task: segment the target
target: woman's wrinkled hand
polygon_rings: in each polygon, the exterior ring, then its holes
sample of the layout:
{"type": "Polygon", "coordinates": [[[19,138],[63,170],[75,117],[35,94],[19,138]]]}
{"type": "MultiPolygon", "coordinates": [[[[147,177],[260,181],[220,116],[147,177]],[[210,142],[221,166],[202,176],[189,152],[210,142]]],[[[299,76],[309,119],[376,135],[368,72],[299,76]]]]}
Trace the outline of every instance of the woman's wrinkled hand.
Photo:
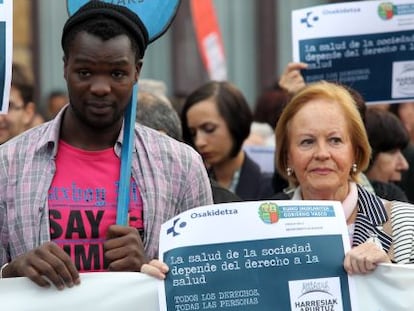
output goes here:
{"type": "Polygon", "coordinates": [[[351,249],[346,255],[344,261],[344,268],[349,275],[356,274],[366,274],[375,270],[379,263],[390,263],[391,261],[387,253],[374,242],[369,241],[351,249]]]}

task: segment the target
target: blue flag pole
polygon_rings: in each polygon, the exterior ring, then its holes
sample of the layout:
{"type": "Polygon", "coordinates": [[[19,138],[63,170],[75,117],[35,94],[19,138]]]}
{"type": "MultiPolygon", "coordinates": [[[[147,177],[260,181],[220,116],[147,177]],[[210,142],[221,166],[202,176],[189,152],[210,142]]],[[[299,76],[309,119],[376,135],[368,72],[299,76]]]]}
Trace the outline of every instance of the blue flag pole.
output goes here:
{"type": "Polygon", "coordinates": [[[123,140],[121,154],[121,159],[120,176],[118,192],[117,213],[116,224],[121,225],[128,225],[128,212],[130,197],[131,166],[132,164],[132,156],[134,145],[134,131],[135,125],[137,104],[138,84],[136,83],[133,88],[132,96],[124,117],[124,125],[123,140]]]}

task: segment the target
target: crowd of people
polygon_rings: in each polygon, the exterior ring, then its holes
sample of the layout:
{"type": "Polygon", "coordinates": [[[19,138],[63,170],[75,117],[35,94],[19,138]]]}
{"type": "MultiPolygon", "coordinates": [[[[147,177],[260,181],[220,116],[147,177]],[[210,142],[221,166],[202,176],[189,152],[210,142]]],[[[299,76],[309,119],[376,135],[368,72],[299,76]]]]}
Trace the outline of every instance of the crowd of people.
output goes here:
{"type": "Polygon", "coordinates": [[[410,263],[414,261],[410,224],[414,216],[413,189],[414,164],[412,103],[392,105],[385,111],[366,106],[362,96],[348,87],[325,81],[306,84],[300,72],[308,67],[303,63],[289,63],[277,84],[261,96],[254,112],[250,107],[241,90],[228,81],[209,81],[189,93],[178,114],[169,100],[165,90],[152,90],[150,86],[140,91],[133,141],[131,185],[127,226],[115,225],[119,177],[120,155],[123,144],[124,116],[135,85],[139,79],[149,34],[138,16],[122,6],[100,1],[90,1],[66,21],[62,33],[63,65],[67,91],[53,92],[49,98],[47,121],[41,120],[33,102],[33,85],[13,68],[9,113],[0,117],[0,278],[26,276],[40,286],[71,287],[80,283],[79,272],[108,271],[141,271],[163,279],[169,268],[156,258],[161,224],[183,211],[199,206],[217,203],[255,200],[334,200],[342,202],[352,247],[344,259],[344,269],[351,274],[362,274],[373,271],[380,262],[410,263]],[[244,151],[243,146],[247,140],[261,144],[269,144],[269,137],[276,149],[274,174],[262,172],[259,165],[244,151]],[[272,132],[262,139],[250,135],[255,124],[265,124],[272,132]],[[379,244],[371,241],[372,233],[377,237],[379,244]],[[82,229],[74,226],[80,222],[82,229]]]}

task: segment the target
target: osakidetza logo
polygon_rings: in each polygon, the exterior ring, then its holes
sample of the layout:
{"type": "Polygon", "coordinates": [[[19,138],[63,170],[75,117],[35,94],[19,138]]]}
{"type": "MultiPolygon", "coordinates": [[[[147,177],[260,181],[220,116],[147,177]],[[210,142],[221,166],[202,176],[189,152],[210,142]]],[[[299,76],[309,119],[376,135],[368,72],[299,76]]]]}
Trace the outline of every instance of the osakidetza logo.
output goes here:
{"type": "MultiPolygon", "coordinates": [[[[191,210],[190,216],[190,221],[197,218],[214,217],[218,217],[236,215],[238,214],[238,209],[232,207],[226,208],[213,206],[209,208],[196,208],[191,210]]],[[[177,217],[171,221],[173,221],[172,225],[167,229],[167,235],[171,235],[174,237],[180,235],[184,228],[186,228],[189,222],[179,217],[177,217]]]]}

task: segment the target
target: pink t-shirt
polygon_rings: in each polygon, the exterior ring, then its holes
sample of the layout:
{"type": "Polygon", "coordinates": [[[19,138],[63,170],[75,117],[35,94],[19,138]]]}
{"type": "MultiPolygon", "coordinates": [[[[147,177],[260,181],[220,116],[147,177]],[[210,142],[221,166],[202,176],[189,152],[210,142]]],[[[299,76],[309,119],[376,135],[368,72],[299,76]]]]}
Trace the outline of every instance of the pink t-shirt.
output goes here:
{"type": "MultiPolygon", "coordinates": [[[[100,151],[87,151],[76,148],[60,140],[56,161],[56,171],[48,195],[50,227],[51,239],[67,252],[80,272],[105,271],[108,265],[104,258],[103,244],[106,239],[106,233],[109,226],[116,223],[117,198],[120,172],[120,160],[111,148],[100,151]]],[[[143,205],[139,190],[135,182],[131,177],[131,184],[129,214],[129,225],[136,228],[141,232],[143,228],[142,214],[143,205]]]]}

